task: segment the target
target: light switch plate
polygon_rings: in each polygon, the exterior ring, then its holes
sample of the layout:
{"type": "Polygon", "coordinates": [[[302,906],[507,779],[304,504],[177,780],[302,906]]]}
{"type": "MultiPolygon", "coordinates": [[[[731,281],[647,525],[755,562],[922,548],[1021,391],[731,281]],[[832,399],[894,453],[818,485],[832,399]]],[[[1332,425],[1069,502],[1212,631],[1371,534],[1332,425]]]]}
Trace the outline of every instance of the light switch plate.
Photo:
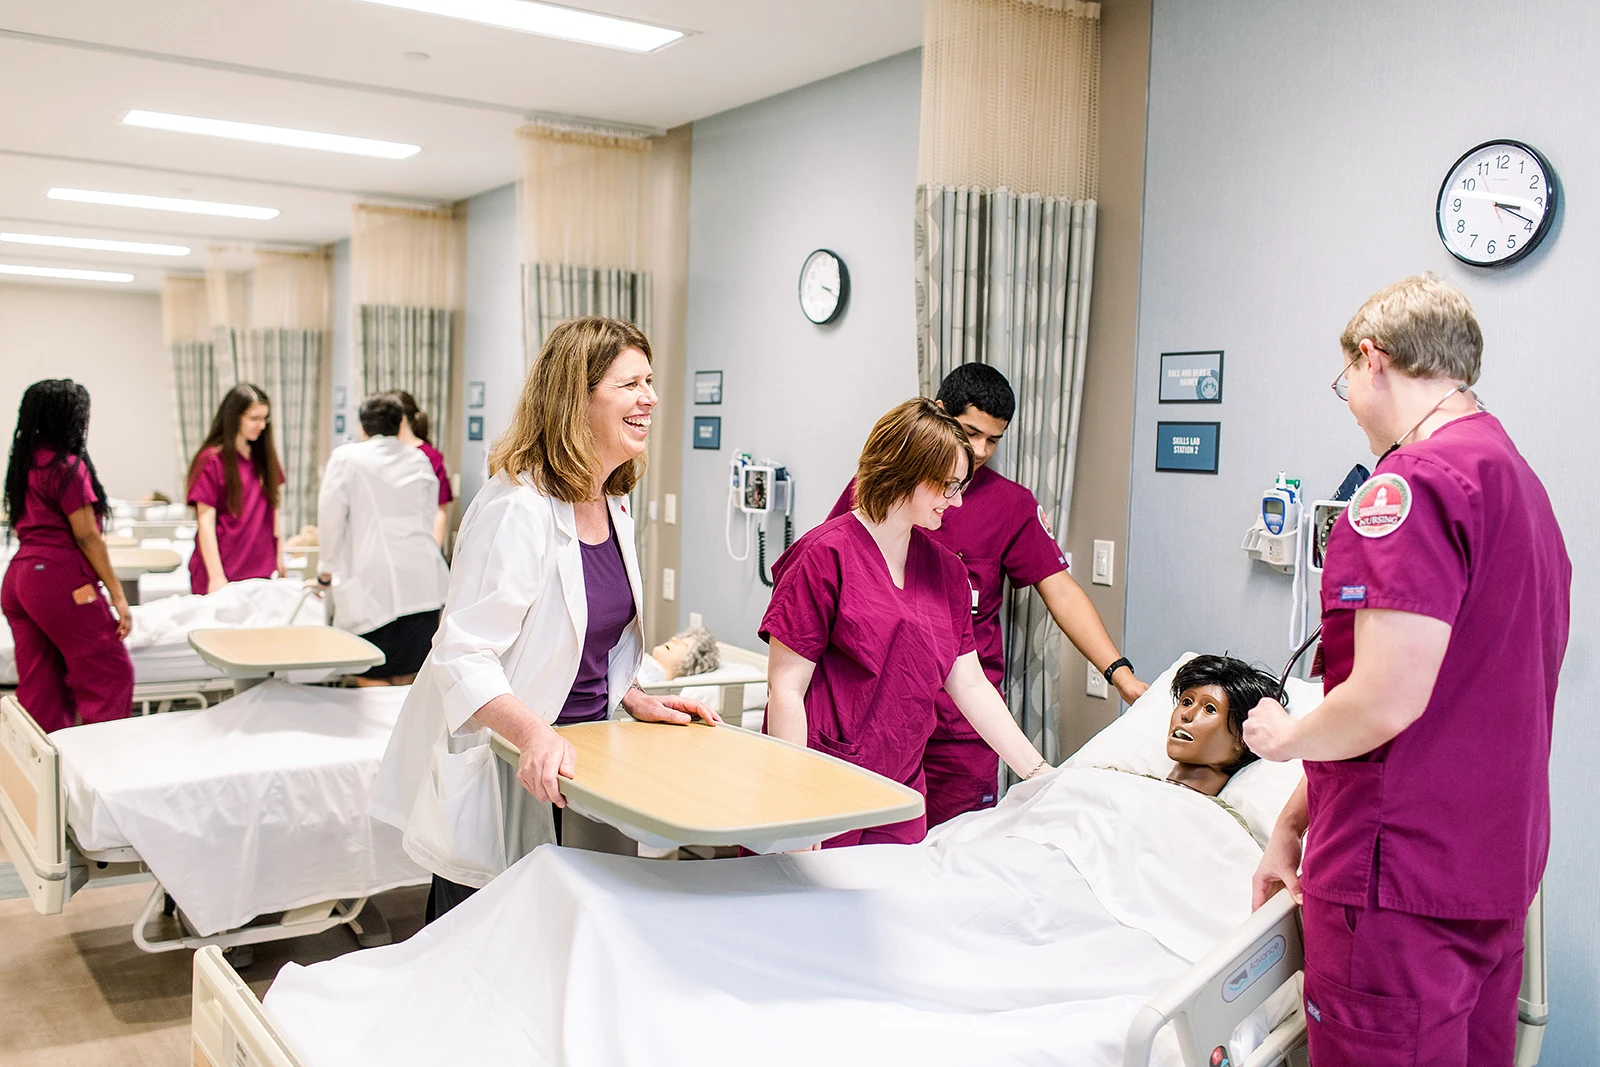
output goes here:
{"type": "Polygon", "coordinates": [[[689,625],[691,628],[703,626],[703,617],[701,613],[695,612],[689,613],[689,625]]]}
{"type": "Polygon", "coordinates": [[[1109,586],[1113,584],[1112,576],[1114,568],[1114,541],[1096,539],[1093,543],[1093,559],[1091,580],[1093,584],[1109,586]]]}
{"type": "Polygon", "coordinates": [[[1086,686],[1086,694],[1100,699],[1108,699],[1109,695],[1108,684],[1103,674],[1097,670],[1092,662],[1086,662],[1087,673],[1086,686]]]}
{"type": "Polygon", "coordinates": [[[672,493],[666,493],[664,496],[664,520],[666,524],[676,524],[677,520],[677,495],[672,493]]]}
{"type": "Polygon", "coordinates": [[[657,520],[658,516],[658,502],[655,500],[649,500],[647,508],[647,512],[649,521],[653,522],[657,520]]]}
{"type": "Polygon", "coordinates": [[[663,568],[662,575],[662,596],[665,601],[674,601],[676,596],[676,577],[674,568],[663,568]]]}

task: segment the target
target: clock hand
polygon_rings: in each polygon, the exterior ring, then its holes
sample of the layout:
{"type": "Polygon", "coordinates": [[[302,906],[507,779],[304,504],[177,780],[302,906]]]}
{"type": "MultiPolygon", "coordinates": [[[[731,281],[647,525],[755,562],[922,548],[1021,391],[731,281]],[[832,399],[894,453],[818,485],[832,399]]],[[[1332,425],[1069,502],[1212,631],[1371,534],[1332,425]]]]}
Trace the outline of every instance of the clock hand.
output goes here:
{"type": "Polygon", "coordinates": [[[1505,194],[1497,194],[1484,191],[1463,191],[1458,194],[1463,199],[1489,200],[1497,207],[1513,207],[1525,210],[1533,210],[1539,206],[1532,201],[1524,198],[1505,194]]]}
{"type": "Polygon", "coordinates": [[[1531,223],[1532,220],[1514,210],[1509,206],[1496,202],[1496,208],[1504,211],[1525,222],[1531,223]]]}

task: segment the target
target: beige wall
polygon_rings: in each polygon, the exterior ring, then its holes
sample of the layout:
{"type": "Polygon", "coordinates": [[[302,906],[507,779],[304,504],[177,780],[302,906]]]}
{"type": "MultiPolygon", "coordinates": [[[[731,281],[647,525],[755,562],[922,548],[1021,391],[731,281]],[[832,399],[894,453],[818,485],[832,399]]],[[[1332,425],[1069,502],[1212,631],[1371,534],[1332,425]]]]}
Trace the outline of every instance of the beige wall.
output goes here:
{"type": "Polygon", "coordinates": [[[163,342],[158,294],[22,283],[0,285],[0,439],[8,455],[18,406],[25,386],[44,377],[71,377],[88,387],[92,400],[89,451],[108,494],[137,498],[157,488],[173,495],[181,491],[172,395],[172,373],[163,342]]]}
{"type": "MultiPolygon", "coordinates": [[[[1118,0],[1102,5],[1101,145],[1096,254],[1082,423],[1067,546],[1074,560],[1074,573],[1099,612],[1114,642],[1124,648],[1125,582],[1134,389],[1152,0],[1118,0]],[[1089,583],[1094,539],[1115,541],[1114,585],[1107,587],[1089,583]]],[[[1064,642],[1060,722],[1062,754],[1071,753],[1121,711],[1119,701],[1090,697],[1085,694],[1086,661],[1068,642],[1064,642]]],[[[1151,664],[1136,664],[1145,679],[1151,677],[1151,664]]]]}

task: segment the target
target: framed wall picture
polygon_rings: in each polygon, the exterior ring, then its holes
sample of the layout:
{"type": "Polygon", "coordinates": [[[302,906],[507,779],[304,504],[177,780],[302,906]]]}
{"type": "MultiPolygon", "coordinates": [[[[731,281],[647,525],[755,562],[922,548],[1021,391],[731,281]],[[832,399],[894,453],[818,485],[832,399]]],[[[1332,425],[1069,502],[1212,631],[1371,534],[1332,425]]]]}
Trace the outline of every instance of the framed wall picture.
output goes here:
{"type": "Polygon", "coordinates": [[[1155,467],[1156,471],[1217,474],[1218,468],[1220,422],[1158,422],[1155,467]]]}
{"type": "Polygon", "coordinates": [[[484,438],[484,416],[469,416],[467,420],[467,435],[469,441],[482,441],[484,438]]]}
{"type": "Polygon", "coordinates": [[[722,401],[723,375],[722,371],[697,371],[694,375],[695,405],[720,405],[722,401]]]}
{"type": "Polygon", "coordinates": [[[345,387],[336,387],[334,391],[334,400],[333,407],[336,409],[344,409],[347,404],[347,392],[345,387]]]}
{"type": "Polygon", "coordinates": [[[697,416],[693,418],[693,449],[720,450],[720,438],[721,422],[720,417],[714,416],[709,417],[697,416]]]}
{"type": "Polygon", "coordinates": [[[1224,352],[1216,351],[1177,352],[1162,353],[1160,357],[1160,374],[1159,403],[1221,403],[1222,397],[1224,352]]]}
{"type": "Polygon", "coordinates": [[[482,409],[485,405],[485,383],[479,381],[467,382],[466,389],[466,406],[470,409],[482,409]]]}

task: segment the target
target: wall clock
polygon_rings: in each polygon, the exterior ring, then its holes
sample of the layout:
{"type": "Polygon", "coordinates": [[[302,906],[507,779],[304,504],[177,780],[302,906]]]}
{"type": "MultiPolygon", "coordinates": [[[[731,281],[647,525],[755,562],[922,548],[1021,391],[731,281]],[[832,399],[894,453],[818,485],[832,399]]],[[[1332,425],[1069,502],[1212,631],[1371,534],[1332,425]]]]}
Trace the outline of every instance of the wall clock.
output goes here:
{"type": "Polygon", "coordinates": [[[1438,194],[1436,217],[1439,235],[1447,250],[1460,261],[1477,266],[1505,266],[1524,258],[1545,239],[1553,223],[1559,193],[1557,178],[1547,159],[1537,149],[1518,140],[1498,139],[1478,145],[1461,156],[1448,172],[1438,194]]]}
{"type": "Polygon", "coordinates": [[[810,254],[804,262],[799,279],[799,301],[803,312],[810,321],[818,325],[832,322],[841,315],[849,298],[849,277],[845,264],[836,253],[826,249],[818,249],[810,254]]]}

